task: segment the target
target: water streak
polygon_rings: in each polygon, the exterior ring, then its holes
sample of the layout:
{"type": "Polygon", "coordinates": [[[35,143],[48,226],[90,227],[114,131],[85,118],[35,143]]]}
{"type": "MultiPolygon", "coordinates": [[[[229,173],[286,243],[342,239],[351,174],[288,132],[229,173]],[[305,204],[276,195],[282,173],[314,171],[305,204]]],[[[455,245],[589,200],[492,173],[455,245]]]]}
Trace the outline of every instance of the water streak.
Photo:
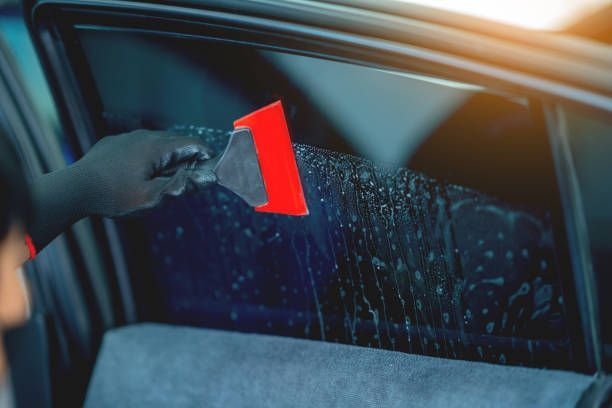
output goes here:
{"type": "MultiPolygon", "coordinates": [[[[232,193],[217,186],[195,196],[167,206],[146,222],[158,250],[153,256],[174,255],[172,269],[156,261],[153,266],[165,289],[166,299],[175,319],[202,325],[295,336],[455,358],[504,363],[538,365],[553,359],[563,366],[569,357],[561,292],[556,273],[550,221],[545,217],[503,203],[494,198],[464,187],[444,183],[408,169],[387,169],[356,157],[296,143],[294,147],[310,213],[306,218],[256,213],[232,193]],[[191,242],[191,247],[158,242],[156,233],[180,235],[181,243],[191,242]]],[[[178,130],[199,135],[217,151],[222,151],[229,134],[204,128],[184,127],[178,130]]]]}

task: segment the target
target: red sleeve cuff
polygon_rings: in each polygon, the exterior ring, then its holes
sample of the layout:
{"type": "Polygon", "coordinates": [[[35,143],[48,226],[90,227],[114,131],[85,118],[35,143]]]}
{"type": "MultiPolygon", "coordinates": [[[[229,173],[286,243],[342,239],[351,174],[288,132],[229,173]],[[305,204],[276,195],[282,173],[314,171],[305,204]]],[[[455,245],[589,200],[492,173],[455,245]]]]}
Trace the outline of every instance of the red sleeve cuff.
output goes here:
{"type": "Polygon", "coordinates": [[[36,248],[35,247],[31,238],[27,233],[25,236],[25,241],[29,251],[29,259],[31,260],[35,258],[37,254],[36,248]]]}

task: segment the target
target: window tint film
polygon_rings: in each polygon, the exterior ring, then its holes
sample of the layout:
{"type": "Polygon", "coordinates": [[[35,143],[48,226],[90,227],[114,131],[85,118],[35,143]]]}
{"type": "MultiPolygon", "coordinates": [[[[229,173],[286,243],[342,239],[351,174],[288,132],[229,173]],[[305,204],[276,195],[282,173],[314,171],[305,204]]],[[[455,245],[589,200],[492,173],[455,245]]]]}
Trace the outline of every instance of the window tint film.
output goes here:
{"type": "Polygon", "coordinates": [[[216,186],[195,195],[169,202],[142,220],[124,221],[125,245],[132,257],[131,273],[139,305],[148,318],[186,324],[299,337],[452,358],[525,365],[566,367],[572,364],[571,331],[561,276],[557,195],[546,133],[538,106],[525,98],[498,94],[473,85],[315,57],[205,40],[93,29],[85,26],[76,29],[89,70],[86,74],[97,92],[91,101],[100,136],[142,127],[168,129],[200,137],[217,152],[224,150],[233,120],[280,98],[285,107],[310,216],[296,217],[256,213],[231,192],[216,186]]]}
{"type": "Polygon", "coordinates": [[[610,232],[612,228],[612,213],[609,206],[612,201],[612,189],[607,181],[607,177],[612,171],[610,160],[612,153],[612,118],[601,115],[597,115],[571,109],[566,109],[566,116],[569,141],[580,189],[589,235],[593,267],[595,272],[599,304],[599,313],[601,321],[601,330],[606,369],[609,371],[612,367],[612,317],[609,312],[612,308],[612,299],[609,294],[612,283],[612,277],[609,271],[609,266],[612,262],[612,242],[610,242],[610,232]]]}

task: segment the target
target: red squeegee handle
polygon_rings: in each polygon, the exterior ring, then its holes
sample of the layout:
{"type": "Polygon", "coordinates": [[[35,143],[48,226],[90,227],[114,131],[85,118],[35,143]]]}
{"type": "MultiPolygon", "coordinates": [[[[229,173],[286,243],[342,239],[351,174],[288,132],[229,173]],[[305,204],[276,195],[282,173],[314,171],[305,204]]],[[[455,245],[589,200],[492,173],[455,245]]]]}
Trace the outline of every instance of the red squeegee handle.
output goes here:
{"type": "Polygon", "coordinates": [[[264,183],[268,197],[268,202],[255,208],[259,212],[266,212],[290,215],[307,215],[308,211],[299,174],[281,101],[277,101],[234,122],[234,128],[248,127],[252,134],[264,183]]]}

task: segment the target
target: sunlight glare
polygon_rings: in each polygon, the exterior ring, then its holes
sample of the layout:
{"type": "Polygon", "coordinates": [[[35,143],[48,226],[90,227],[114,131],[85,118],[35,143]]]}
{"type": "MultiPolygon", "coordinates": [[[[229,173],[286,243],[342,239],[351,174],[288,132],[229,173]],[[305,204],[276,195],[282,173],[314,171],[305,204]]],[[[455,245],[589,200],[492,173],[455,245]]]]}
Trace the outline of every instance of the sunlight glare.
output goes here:
{"type": "Polygon", "coordinates": [[[484,0],[398,0],[403,2],[412,3],[437,8],[497,21],[526,28],[545,30],[554,30],[561,29],[571,24],[587,14],[591,13],[612,1],[608,0],[484,0]]]}

